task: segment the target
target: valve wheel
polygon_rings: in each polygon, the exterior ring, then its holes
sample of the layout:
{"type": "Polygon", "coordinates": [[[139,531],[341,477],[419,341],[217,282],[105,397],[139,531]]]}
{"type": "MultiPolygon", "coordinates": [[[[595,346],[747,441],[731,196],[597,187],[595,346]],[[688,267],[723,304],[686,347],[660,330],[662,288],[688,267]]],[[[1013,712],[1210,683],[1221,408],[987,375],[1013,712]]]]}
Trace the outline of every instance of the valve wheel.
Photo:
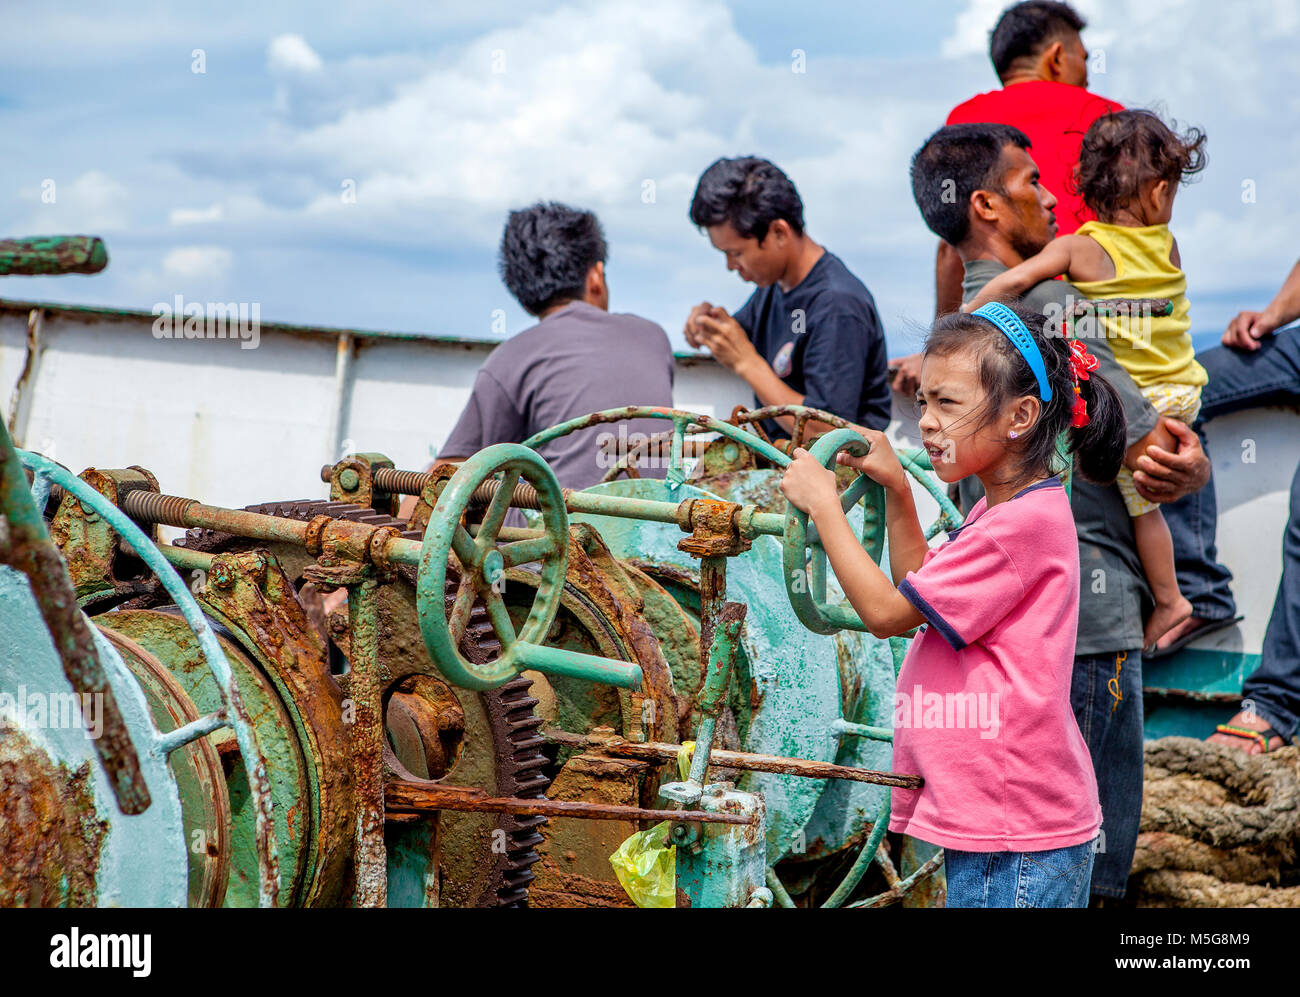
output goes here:
{"type": "Polygon", "coordinates": [[[542,644],[559,608],[567,568],[568,552],[568,520],[563,493],[552,471],[537,452],[517,444],[495,444],[465,461],[443,490],[426,528],[417,585],[420,624],[427,651],[449,682],[478,691],[494,688],[516,677],[524,668],[513,648],[516,643],[542,644]],[[544,536],[496,544],[514,491],[521,478],[536,490],[544,528],[544,536]],[[516,634],[503,598],[507,569],[541,561],[536,597],[521,631],[516,634]],[[461,654],[459,646],[475,604],[482,602],[501,647],[500,655],[486,664],[474,664],[461,654]],[[500,474],[475,537],[461,522],[475,492],[500,474]],[[459,580],[450,613],[443,602],[450,554],[459,562],[459,580]]]}
{"type": "MultiPolygon", "coordinates": [[[[786,585],[791,605],[801,622],[809,629],[820,634],[832,634],[841,629],[865,631],[867,628],[846,601],[838,605],[827,603],[827,555],[810,526],[808,514],[787,502],[785,534],[783,544],[783,565],[786,585]]],[[[848,452],[855,456],[864,456],[871,450],[868,442],[852,430],[838,429],[826,434],[813,445],[809,452],[822,466],[834,470],[839,452],[848,452]]],[[[860,474],[840,496],[842,508],[847,512],[874,483],[866,474],[860,474]]],[[[872,549],[873,559],[879,561],[879,553],[872,549]]]]}
{"type": "MultiPolygon", "coordinates": [[[[792,607],[800,621],[808,628],[820,634],[831,634],[843,629],[867,631],[867,627],[846,600],[836,605],[827,602],[827,555],[807,515],[787,502],[783,557],[785,582],[792,607]]],[[[839,497],[845,513],[865,497],[864,510],[863,546],[878,564],[883,553],[884,527],[883,488],[865,474],[860,474],[839,497]]],[[[870,446],[862,436],[849,429],[837,429],[819,438],[809,450],[809,454],[830,470],[836,468],[836,456],[842,451],[861,457],[869,452],[870,446]]],[[[924,482],[940,504],[940,516],[926,531],[927,540],[946,526],[955,528],[961,520],[954,506],[928,481],[912,459],[901,460],[905,470],[924,482]]]]}

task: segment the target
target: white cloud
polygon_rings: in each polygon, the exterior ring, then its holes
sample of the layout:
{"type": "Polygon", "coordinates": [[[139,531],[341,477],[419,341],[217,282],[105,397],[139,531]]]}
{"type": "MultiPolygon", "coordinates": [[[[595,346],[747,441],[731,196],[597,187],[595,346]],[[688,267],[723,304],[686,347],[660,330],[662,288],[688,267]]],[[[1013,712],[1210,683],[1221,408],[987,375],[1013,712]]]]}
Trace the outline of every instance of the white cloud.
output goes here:
{"type": "Polygon", "coordinates": [[[960,57],[975,54],[987,54],[990,32],[1001,12],[1009,4],[1004,0],[967,0],[967,5],[957,17],[951,34],[941,42],[941,54],[946,57],[960,57]]]}
{"type": "Polygon", "coordinates": [[[215,203],[206,208],[196,209],[177,208],[170,211],[168,217],[169,223],[173,225],[183,225],[219,221],[223,215],[223,209],[221,203],[215,203]]]}
{"type": "Polygon", "coordinates": [[[322,60],[301,35],[295,34],[282,34],[271,40],[268,50],[268,64],[271,69],[287,72],[316,73],[322,68],[322,60]]]}
{"type": "Polygon", "coordinates": [[[217,282],[224,279],[229,272],[233,261],[233,254],[225,248],[206,246],[188,246],[171,249],[162,259],[162,267],[164,276],[181,280],[191,280],[200,279],[210,283],[217,282]]]}

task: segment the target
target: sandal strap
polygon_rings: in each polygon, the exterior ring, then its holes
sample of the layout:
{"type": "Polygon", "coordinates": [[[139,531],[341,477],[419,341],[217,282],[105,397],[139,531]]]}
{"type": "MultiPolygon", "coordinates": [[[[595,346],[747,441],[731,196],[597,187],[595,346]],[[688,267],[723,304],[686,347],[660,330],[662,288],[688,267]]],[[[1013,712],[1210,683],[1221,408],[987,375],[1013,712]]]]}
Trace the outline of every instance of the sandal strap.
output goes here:
{"type": "Polygon", "coordinates": [[[1261,731],[1224,724],[1216,726],[1216,732],[1233,736],[1241,737],[1258,743],[1265,754],[1269,751],[1268,743],[1274,737],[1281,739],[1286,745],[1287,738],[1270,726],[1261,731]]]}

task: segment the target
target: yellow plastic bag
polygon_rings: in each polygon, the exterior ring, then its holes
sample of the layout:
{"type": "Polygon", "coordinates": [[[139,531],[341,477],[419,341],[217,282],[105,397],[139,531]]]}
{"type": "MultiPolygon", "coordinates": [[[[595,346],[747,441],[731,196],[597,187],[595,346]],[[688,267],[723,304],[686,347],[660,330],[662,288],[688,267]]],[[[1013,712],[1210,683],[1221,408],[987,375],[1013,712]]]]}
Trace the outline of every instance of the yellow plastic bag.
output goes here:
{"type": "Polygon", "coordinates": [[[616,877],[628,895],[639,908],[675,908],[676,894],[675,846],[667,845],[667,837],[671,822],[664,821],[647,830],[635,833],[625,840],[610,858],[616,877]]]}
{"type": "MultiPolygon", "coordinates": [[[[675,908],[676,892],[675,846],[666,844],[671,821],[663,821],[647,830],[635,833],[623,842],[609,860],[618,880],[628,895],[639,908],[675,908]]],[[[694,742],[684,742],[678,755],[678,766],[681,779],[685,780],[689,776],[690,757],[694,747],[694,742]]]]}

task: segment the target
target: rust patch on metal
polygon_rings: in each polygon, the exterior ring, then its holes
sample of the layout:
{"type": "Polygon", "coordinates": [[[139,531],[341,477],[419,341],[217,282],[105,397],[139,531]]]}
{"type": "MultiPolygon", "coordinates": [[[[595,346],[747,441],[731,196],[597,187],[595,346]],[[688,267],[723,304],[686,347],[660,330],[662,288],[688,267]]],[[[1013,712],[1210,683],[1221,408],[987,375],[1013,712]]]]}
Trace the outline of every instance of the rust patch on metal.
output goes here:
{"type": "Polygon", "coordinates": [[[696,498],[684,500],[678,508],[678,524],[685,531],[690,531],[691,535],[679,542],[678,549],[697,558],[736,556],[750,549],[751,541],[743,536],[737,525],[736,517],[742,508],[739,504],[709,499],[696,498]]]}
{"type": "Polygon", "coordinates": [[[97,817],[88,762],[71,774],[17,729],[0,724],[0,907],[86,907],[96,905],[96,880],[100,848],[110,825],[97,817]]]}

